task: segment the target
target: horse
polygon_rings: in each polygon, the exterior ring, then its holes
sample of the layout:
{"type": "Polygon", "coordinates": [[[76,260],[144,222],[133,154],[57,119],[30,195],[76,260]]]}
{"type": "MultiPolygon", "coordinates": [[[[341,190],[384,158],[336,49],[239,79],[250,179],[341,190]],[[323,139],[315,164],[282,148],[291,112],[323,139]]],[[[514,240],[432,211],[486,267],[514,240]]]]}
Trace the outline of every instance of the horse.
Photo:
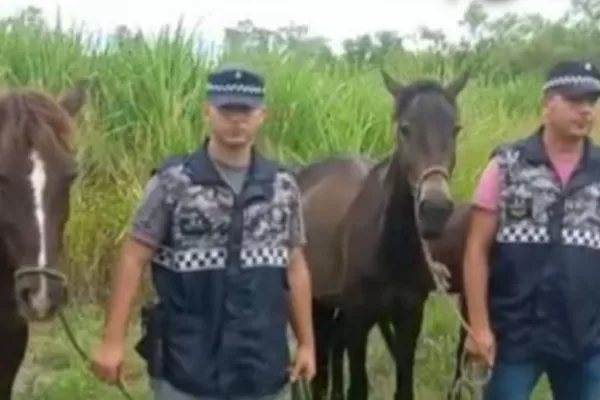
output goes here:
{"type": "MultiPolygon", "coordinates": [[[[458,296],[458,309],[463,319],[467,320],[466,304],[464,300],[463,281],[463,256],[466,244],[466,238],[471,207],[469,201],[457,205],[447,223],[442,236],[430,242],[431,253],[434,259],[446,265],[451,273],[450,284],[447,294],[458,296]]],[[[325,350],[330,354],[331,377],[331,398],[339,400],[344,399],[343,390],[344,385],[343,374],[343,359],[344,351],[343,342],[328,342],[329,348],[325,350]]],[[[460,324],[458,339],[455,352],[455,370],[447,400],[460,400],[460,392],[455,392],[458,383],[462,376],[461,364],[463,355],[464,344],[467,333],[466,329],[460,324]]],[[[395,334],[390,326],[388,317],[378,321],[378,325],[388,351],[394,357],[393,343],[395,342],[395,334]]],[[[331,337],[343,336],[343,313],[337,313],[331,337]]],[[[324,387],[323,392],[328,390],[329,380],[321,383],[324,387]]]]}
{"type": "Polygon", "coordinates": [[[441,236],[454,205],[450,191],[450,183],[455,163],[456,141],[460,128],[457,98],[469,79],[469,69],[445,86],[436,80],[421,79],[404,86],[382,69],[381,73],[387,90],[394,100],[395,150],[379,161],[357,156],[339,155],[312,162],[296,171],[296,177],[302,197],[306,236],[305,254],[310,271],[313,296],[313,321],[316,345],[318,371],[312,385],[314,398],[323,396],[323,382],[327,381],[327,354],[337,310],[343,313],[344,345],[348,351],[352,378],[348,392],[349,399],[366,399],[368,395],[368,382],[365,366],[367,336],[371,327],[383,318],[391,316],[396,332],[395,357],[398,361],[396,372],[396,400],[413,400],[413,375],[414,351],[420,330],[425,302],[440,272],[432,270],[432,264],[427,262],[427,241],[441,236]]]}
{"type": "Polygon", "coordinates": [[[29,323],[51,320],[69,299],[65,278],[57,267],[62,251],[62,235],[68,220],[70,189],[78,172],[72,141],[75,131],[73,118],[78,114],[86,101],[86,94],[93,80],[83,79],[57,96],[34,90],[10,90],[0,95],[0,352],[0,400],[11,400],[15,380],[24,358],[29,340],[29,323]]]}

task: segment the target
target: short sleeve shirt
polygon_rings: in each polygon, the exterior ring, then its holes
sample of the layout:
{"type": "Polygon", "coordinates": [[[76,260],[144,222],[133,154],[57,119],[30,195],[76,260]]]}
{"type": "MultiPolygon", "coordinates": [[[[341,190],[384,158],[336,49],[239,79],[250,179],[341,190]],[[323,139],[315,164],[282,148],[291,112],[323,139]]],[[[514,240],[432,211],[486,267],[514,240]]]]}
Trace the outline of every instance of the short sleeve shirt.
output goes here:
{"type": "Polygon", "coordinates": [[[138,240],[153,247],[159,246],[167,234],[169,227],[169,214],[170,210],[165,201],[166,197],[166,192],[165,188],[161,183],[158,175],[154,175],[146,184],[142,197],[134,213],[132,224],[131,235],[138,240]]]}
{"type": "Polygon", "coordinates": [[[500,182],[501,176],[498,164],[496,158],[492,158],[488,163],[480,176],[478,184],[475,192],[473,201],[474,205],[487,211],[496,212],[498,209],[500,193],[500,182]]]}

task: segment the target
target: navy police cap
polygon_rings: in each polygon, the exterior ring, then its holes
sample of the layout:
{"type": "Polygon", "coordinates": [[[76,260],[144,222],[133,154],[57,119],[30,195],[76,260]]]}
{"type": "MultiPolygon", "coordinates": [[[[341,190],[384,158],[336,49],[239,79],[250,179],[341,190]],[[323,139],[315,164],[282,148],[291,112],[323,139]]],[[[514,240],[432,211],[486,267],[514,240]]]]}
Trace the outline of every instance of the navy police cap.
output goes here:
{"type": "Polygon", "coordinates": [[[546,90],[555,90],[566,96],[573,97],[578,97],[590,95],[600,96],[600,73],[596,67],[590,62],[584,61],[561,61],[556,64],[548,71],[543,89],[546,90]]]}
{"type": "Polygon", "coordinates": [[[209,101],[217,107],[232,106],[238,106],[255,108],[261,106],[264,100],[265,86],[264,78],[258,73],[242,66],[229,65],[222,67],[211,73],[208,78],[208,86],[207,88],[209,101]]]}

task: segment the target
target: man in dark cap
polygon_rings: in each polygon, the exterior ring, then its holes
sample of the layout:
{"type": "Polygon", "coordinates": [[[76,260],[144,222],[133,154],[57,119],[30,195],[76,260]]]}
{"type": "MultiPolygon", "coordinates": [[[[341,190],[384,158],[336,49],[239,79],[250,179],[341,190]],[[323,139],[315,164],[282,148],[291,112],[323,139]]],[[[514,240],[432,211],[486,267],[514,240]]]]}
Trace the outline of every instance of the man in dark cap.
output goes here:
{"type": "Polygon", "coordinates": [[[145,333],[137,348],[147,364],[156,400],[241,399],[274,399],[284,394],[287,381],[313,378],[315,370],[310,281],[302,247],[306,240],[304,230],[300,193],[292,175],[261,155],[254,147],[255,137],[265,119],[265,85],[262,75],[240,66],[226,66],[210,74],[207,91],[209,100],[205,113],[210,129],[209,138],[193,153],[168,158],[154,172],[146,187],[144,196],[136,211],[117,271],[102,341],[95,354],[93,366],[97,375],[108,383],[118,380],[123,359],[126,327],[143,266],[150,262],[158,302],[146,308],[144,321],[145,333]],[[295,361],[290,369],[287,334],[288,315],[298,343],[295,361]]]}
{"type": "Polygon", "coordinates": [[[491,378],[485,390],[485,400],[524,400],[529,398],[542,373],[549,377],[554,399],[594,400],[600,398],[600,150],[589,137],[594,125],[597,99],[600,95],[600,73],[590,62],[568,61],[558,63],[549,71],[543,89],[541,127],[523,139],[497,147],[481,176],[474,200],[465,255],[465,284],[469,318],[474,335],[468,338],[466,346],[471,355],[491,367],[491,378]]]}

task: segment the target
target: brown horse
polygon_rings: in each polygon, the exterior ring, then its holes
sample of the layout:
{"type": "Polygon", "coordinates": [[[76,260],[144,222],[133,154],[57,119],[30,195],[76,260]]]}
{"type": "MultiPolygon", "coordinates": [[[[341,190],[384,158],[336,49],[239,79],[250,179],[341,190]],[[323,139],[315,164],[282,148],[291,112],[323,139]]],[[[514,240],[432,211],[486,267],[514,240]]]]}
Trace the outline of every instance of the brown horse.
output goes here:
{"type": "MultiPolygon", "coordinates": [[[[430,246],[433,258],[445,264],[451,273],[450,286],[447,294],[458,295],[458,310],[466,321],[467,317],[466,308],[463,299],[463,275],[462,264],[471,205],[467,203],[461,203],[454,210],[446,225],[443,235],[439,238],[431,241],[430,246]]],[[[331,376],[331,398],[338,400],[344,399],[343,390],[344,383],[343,376],[343,357],[345,349],[340,341],[333,341],[327,350],[330,354],[331,376]]],[[[461,358],[467,331],[461,325],[459,329],[459,339],[456,347],[455,360],[455,372],[450,390],[450,395],[461,377],[461,358]]],[[[385,318],[377,322],[389,352],[394,356],[395,333],[389,325],[389,319],[385,318]]],[[[332,335],[342,337],[344,326],[343,314],[338,312],[335,319],[335,324],[332,335]]],[[[460,400],[460,393],[453,397],[449,396],[447,400],[460,400]]],[[[325,386],[324,391],[328,389],[329,381],[321,383],[325,386]]],[[[421,328],[408,328],[412,330],[421,328]]]]}
{"type": "Polygon", "coordinates": [[[446,86],[434,81],[423,80],[404,86],[382,71],[387,90],[394,98],[396,148],[391,155],[376,163],[361,157],[334,157],[311,164],[297,171],[297,178],[303,195],[307,236],[306,255],[312,278],[315,334],[317,343],[318,375],[313,384],[313,397],[320,398],[323,394],[323,384],[326,380],[327,355],[337,308],[343,313],[344,343],[348,351],[352,378],[348,393],[349,399],[366,399],[368,392],[366,365],[366,343],[369,330],[381,319],[391,316],[396,332],[395,357],[397,361],[397,399],[413,399],[413,374],[414,352],[422,320],[424,304],[433,286],[432,274],[423,252],[423,242],[440,237],[453,210],[449,186],[455,163],[456,138],[460,128],[456,98],[466,84],[469,74],[465,73],[446,86]]]}
{"type": "Polygon", "coordinates": [[[25,354],[28,341],[28,322],[50,320],[66,301],[67,293],[64,277],[56,268],[61,253],[63,230],[68,219],[70,189],[76,174],[76,164],[70,141],[74,132],[73,116],[78,113],[85,101],[85,93],[91,81],[83,80],[55,99],[43,93],[32,91],[9,91],[0,96],[0,355],[0,400],[10,400],[15,379],[25,354]]]}

